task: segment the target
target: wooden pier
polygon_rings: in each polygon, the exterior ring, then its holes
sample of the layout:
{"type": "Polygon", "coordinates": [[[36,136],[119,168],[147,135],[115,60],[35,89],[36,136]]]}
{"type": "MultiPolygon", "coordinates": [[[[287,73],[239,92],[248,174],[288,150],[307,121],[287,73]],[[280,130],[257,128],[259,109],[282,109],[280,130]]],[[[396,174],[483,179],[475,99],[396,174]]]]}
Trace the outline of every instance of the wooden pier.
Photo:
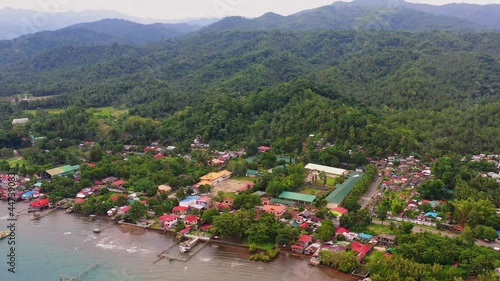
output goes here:
{"type": "Polygon", "coordinates": [[[205,240],[206,241],[193,252],[189,252],[185,258],[178,257],[172,256],[167,255],[167,252],[171,249],[176,246],[180,243],[180,240],[179,240],[168,248],[157,255],[158,259],[152,263],[154,264],[161,260],[165,258],[167,258],[170,260],[175,260],[179,261],[186,262],[193,256],[196,254],[207,245],[210,241],[210,239],[205,240]]]}
{"type": "Polygon", "coordinates": [[[88,268],[84,271],[77,275],[73,277],[68,276],[64,275],[61,275],[60,281],[83,281],[82,276],[95,269],[100,266],[97,264],[94,265],[88,268]]]}
{"type": "Polygon", "coordinates": [[[38,219],[40,219],[46,216],[51,214],[56,211],[58,210],[55,207],[54,209],[50,209],[46,211],[42,212],[40,212],[40,215],[38,219]]]}

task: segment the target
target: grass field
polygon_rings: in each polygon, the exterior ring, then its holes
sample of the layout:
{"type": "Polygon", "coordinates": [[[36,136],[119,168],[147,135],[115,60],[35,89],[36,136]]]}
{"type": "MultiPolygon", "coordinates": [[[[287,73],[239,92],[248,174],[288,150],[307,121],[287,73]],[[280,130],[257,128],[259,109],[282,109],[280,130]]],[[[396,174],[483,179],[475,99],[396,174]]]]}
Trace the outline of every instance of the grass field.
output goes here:
{"type": "Polygon", "coordinates": [[[299,192],[303,194],[316,195],[319,191],[315,189],[314,189],[307,188],[302,190],[299,192]]]}
{"type": "Polygon", "coordinates": [[[381,259],[385,253],[385,252],[382,251],[372,250],[370,254],[369,255],[365,257],[365,261],[368,262],[377,261],[381,259]]]}
{"type": "Polygon", "coordinates": [[[264,250],[270,250],[274,248],[275,246],[275,244],[271,242],[267,243],[251,243],[247,241],[246,240],[243,244],[246,246],[250,246],[250,245],[254,244],[258,247],[257,248],[264,250]]]}
{"type": "Polygon", "coordinates": [[[23,164],[27,165],[29,164],[27,160],[23,159],[23,157],[19,156],[15,157],[14,157],[7,159],[7,161],[11,167],[17,165],[15,164],[23,165],[23,164]]]}
{"type": "Polygon", "coordinates": [[[391,230],[389,226],[390,222],[386,222],[388,221],[384,222],[384,225],[373,224],[368,227],[368,229],[378,235],[379,234],[395,234],[395,231],[391,230]]]}
{"type": "MultiPolygon", "coordinates": [[[[104,107],[100,107],[102,108],[93,108],[87,109],[87,112],[91,113],[95,116],[100,118],[113,117],[118,117],[120,116],[128,113],[128,109],[124,108],[104,107]]],[[[66,109],[59,108],[55,108],[57,109],[49,109],[46,111],[50,114],[58,114],[62,113],[66,109]]],[[[25,113],[35,115],[37,110],[26,110],[25,113]]]]}
{"type": "Polygon", "coordinates": [[[114,117],[118,117],[120,116],[128,113],[128,109],[124,108],[104,107],[100,108],[92,108],[87,111],[91,112],[94,116],[99,117],[110,117],[110,116],[114,117]]]}

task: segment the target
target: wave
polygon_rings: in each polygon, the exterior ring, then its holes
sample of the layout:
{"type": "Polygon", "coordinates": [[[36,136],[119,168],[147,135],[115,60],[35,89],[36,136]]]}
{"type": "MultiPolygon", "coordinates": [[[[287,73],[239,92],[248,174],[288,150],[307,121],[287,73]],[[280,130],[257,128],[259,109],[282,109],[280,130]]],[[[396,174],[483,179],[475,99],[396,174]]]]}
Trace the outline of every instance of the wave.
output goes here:
{"type": "Polygon", "coordinates": [[[137,252],[137,247],[134,247],[126,249],[127,252],[129,253],[133,253],[137,252]]]}
{"type": "Polygon", "coordinates": [[[102,248],[104,249],[111,250],[117,247],[115,246],[117,245],[107,244],[98,243],[97,245],[96,243],[96,247],[102,248]]]}

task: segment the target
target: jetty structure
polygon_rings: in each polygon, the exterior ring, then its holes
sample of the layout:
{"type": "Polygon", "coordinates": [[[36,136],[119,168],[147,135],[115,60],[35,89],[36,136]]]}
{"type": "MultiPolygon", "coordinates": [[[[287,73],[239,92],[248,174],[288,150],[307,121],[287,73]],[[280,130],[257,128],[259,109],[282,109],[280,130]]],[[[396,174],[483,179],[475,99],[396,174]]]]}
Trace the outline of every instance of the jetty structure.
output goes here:
{"type": "Polygon", "coordinates": [[[64,275],[61,275],[60,277],[60,281],[83,281],[82,277],[86,274],[95,269],[99,267],[99,264],[94,264],[96,265],[91,266],[82,272],[77,275],[72,277],[64,275]]]}

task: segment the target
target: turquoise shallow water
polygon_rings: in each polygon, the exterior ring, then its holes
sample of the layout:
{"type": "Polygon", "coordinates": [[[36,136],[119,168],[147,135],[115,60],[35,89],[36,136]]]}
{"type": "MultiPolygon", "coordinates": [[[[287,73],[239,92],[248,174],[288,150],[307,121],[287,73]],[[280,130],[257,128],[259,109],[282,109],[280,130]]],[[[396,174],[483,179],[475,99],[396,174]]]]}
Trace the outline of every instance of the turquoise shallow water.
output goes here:
{"type": "MultiPolygon", "coordinates": [[[[7,240],[0,240],[0,281],[17,281],[60,280],[61,275],[73,276],[96,264],[100,266],[81,277],[85,281],[102,280],[116,281],[139,280],[202,280],[206,281],[233,280],[284,280],[288,281],[305,280],[356,280],[358,279],[323,267],[309,267],[306,259],[297,258],[284,253],[276,260],[270,263],[255,262],[248,260],[248,251],[240,248],[214,244],[205,247],[187,262],[170,262],[165,259],[153,264],[158,254],[174,243],[171,237],[156,232],[116,225],[105,219],[98,219],[93,222],[88,222],[85,217],[74,214],[66,214],[62,211],[57,211],[37,221],[32,221],[25,215],[20,217],[16,223],[16,274],[9,273],[6,256],[8,249],[7,240]],[[101,228],[102,232],[98,235],[91,232],[95,228],[101,228]]],[[[0,229],[5,229],[7,225],[7,204],[3,200],[0,204],[0,229]]],[[[16,207],[20,210],[27,208],[27,203],[19,202],[16,207]]],[[[172,251],[177,251],[175,246],[172,251]]]]}

